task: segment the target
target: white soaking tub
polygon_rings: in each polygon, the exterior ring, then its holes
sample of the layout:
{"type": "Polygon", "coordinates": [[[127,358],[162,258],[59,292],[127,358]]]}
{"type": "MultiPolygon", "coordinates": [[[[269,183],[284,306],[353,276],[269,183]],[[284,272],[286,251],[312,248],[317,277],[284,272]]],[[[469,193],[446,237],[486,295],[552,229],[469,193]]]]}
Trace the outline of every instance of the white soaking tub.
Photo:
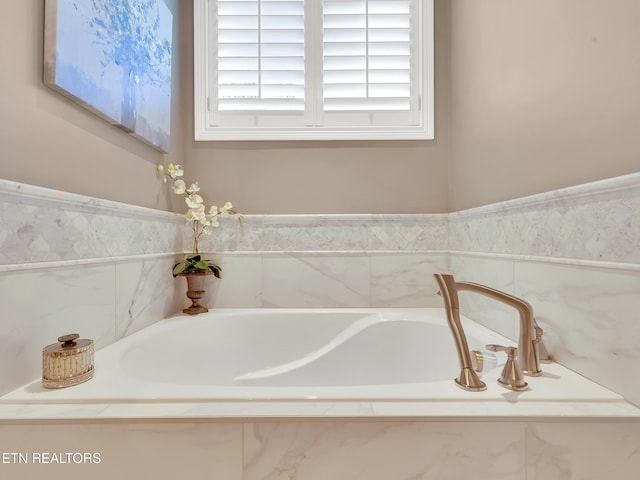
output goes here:
{"type": "MultiPolygon", "coordinates": [[[[453,383],[460,370],[443,309],[372,310],[358,309],[326,310],[218,310],[195,317],[180,316],[162,321],[95,353],[95,377],[83,384],[59,390],[44,390],[39,380],[0,398],[0,438],[5,452],[100,452],[102,464],[89,466],[101,478],[118,475],[122,468],[143,454],[146,470],[156,462],[156,478],[175,478],[186,471],[193,477],[235,479],[314,479],[465,478],[502,480],[560,471],[576,476],[587,471],[597,477],[633,478],[639,463],[632,461],[640,443],[640,410],[614,393],[556,364],[544,364],[542,376],[528,379],[530,390],[514,393],[496,384],[505,356],[500,352],[497,365],[481,374],[488,390],[467,393],[453,383]]],[[[486,342],[513,343],[462,317],[471,348],[482,348],[486,342]]],[[[16,478],[41,478],[39,465],[7,465],[16,478]]]]}
{"type": "Polygon", "coordinates": [[[39,379],[1,398],[3,403],[123,403],[241,401],[255,400],[274,401],[330,400],[343,401],[500,401],[599,401],[622,400],[618,395],[556,364],[542,366],[545,373],[540,377],[527,377],[529,390],[517,393],[502,388],[496,382],[505,360],[504,354],[485,352],[485,343],[514,345],[511,341],[463,317],[462,321],[470,348],[482,351],[487,355],[487,366],[481,376],[488,386],[485,392],[467,392],[457,387],[453,380],[461,372],[456,351],[443,309],[419,309],[236,309],[216,310],[197,316],[179,316],[163,320],[95,353],[95,378],[77,386],[55,390],[43,389],[39,379]]]}

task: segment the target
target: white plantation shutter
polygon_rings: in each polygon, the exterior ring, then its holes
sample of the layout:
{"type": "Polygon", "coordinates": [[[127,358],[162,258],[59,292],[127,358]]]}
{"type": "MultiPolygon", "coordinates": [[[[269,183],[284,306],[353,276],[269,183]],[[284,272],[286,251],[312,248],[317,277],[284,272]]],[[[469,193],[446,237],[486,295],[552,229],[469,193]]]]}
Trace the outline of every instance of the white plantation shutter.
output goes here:
{"type": "Polygon", "coordinates": [[[194,42],[196,139],[228,139],[433,138],[433,25],[433,0],[194,0],[194,42]]]}
{"type": "Polygon", "coordinates": [[[323,110],[328,123],[334,122],[342,124],[356,121],[360,123],[375,125],[412,125],[418,121],[417,111],[419,107],[416,68],[420,60],[412,57],[412,52],[418,52],[417,22],[412,21],[412,0],[323,0],[323,110]],[[348,112],[365,114],[344,116],[328,115],[329,112],[348,112]]]}
{"type": "Polygon", "coordinates": [[[222,111],[278,110],[285,111],[304,111],[304,0],[217,0],[217,72],[218,108],[222,111]]]}

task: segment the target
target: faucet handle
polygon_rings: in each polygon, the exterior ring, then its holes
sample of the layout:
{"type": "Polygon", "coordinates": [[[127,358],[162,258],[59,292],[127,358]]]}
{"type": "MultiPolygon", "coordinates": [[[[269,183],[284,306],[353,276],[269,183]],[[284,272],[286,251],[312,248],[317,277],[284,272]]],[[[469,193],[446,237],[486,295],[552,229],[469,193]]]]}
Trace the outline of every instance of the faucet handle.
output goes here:
{"type": "Polygon", "coordinates": [[[536,323],[534,324],[535,341],[538,352],[538,355],[540,363],[552,363],[551,355],[548,352],[544,343],[542,339],[544,332],[542,328],[536,323]]]}
{"type": "Polygon", "coordinates": [[[498,352],[502,351],[506,352],[509,356],[514,355],[516,354],[517,350],[517,348],[512,346],[506,346],[495,344],[488,344],[484,346],[488,350],[494,352],[498,352]]]}
{"type": "Polygon", "coordinates": [[[506,352],[508,357],[499,379],[497,380],[498,384],[508,389],[515,391],[522,391],[528,389],[528,384],[524,379],[523,373],[516,362],[517,348],[512,346],[506,346],[494,344],[488,344],[484,347],[490,351],[497,352],[502,351],[506,352]]]}

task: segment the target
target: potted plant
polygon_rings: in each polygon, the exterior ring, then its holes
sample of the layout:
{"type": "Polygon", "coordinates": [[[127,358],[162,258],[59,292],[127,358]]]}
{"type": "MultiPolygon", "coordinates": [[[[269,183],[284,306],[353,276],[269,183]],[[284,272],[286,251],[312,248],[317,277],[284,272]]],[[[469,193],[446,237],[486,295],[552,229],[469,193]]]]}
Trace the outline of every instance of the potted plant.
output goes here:
{"type": "Polygon", "coordinates": [[[188,314],[197,314],[207,312],[207,308],[199,304],[199,300],[205,296],[204,281],[207,275],[213,275],[221,279],[221,267],[211,260],[203,259],[199,252],[199,240],[201,235],[211,235],[212,229],[219,226],[218,217],[227,217],[234,216],[240,221],[245,217],[233,209],[231,202],[227,202],[220,208],[213,206],[206,212],[203,198],[197,193],[201,190],[197,182],[191,183],[188,188],[183,180],[184,172],[181,166],[169,163],[165,171],[164,165],[158,165],[157,170],[161,174],[164,182],[172,181],[172,189],[175,194],[184,196],[185,202],[188,208],[185,216],[193,231],[193,245],[192,254],[174,265],[172,272],[173,277],[182,276],[187,279],[187,297],[192,300],[192,305],[182,311],[188,314]]]}

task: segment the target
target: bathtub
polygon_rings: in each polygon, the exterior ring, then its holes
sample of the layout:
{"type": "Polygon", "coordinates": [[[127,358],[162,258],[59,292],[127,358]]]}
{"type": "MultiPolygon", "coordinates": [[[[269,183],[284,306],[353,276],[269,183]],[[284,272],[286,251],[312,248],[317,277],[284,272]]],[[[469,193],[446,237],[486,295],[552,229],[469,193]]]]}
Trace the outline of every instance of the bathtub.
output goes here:
{"type": "Polygon", "coordinates": [[[94,378],[77,386],[55,390],[43,389],[39,379],[2,397],[0,403],[66,403],[173,402],[342,400],[359,401],[535,401],[597,401],[622,400],[618,395],[556,364],[544,365],[542,377],[528,378],[529,391],[515,393],[498,386],[496,382],[506,357],[485,351],[487,343],[513,345],[511,341],[462,316],[462,320],[470,348],[484,352],[486,368],[480,375],[489,387],[483,392],[466,392],[457,387],[453,380],[460,372],[456,351],[443,309],[236,309],[216,310],[197,316],[179,316],[163,320],[96,352],[94,378]]]}

